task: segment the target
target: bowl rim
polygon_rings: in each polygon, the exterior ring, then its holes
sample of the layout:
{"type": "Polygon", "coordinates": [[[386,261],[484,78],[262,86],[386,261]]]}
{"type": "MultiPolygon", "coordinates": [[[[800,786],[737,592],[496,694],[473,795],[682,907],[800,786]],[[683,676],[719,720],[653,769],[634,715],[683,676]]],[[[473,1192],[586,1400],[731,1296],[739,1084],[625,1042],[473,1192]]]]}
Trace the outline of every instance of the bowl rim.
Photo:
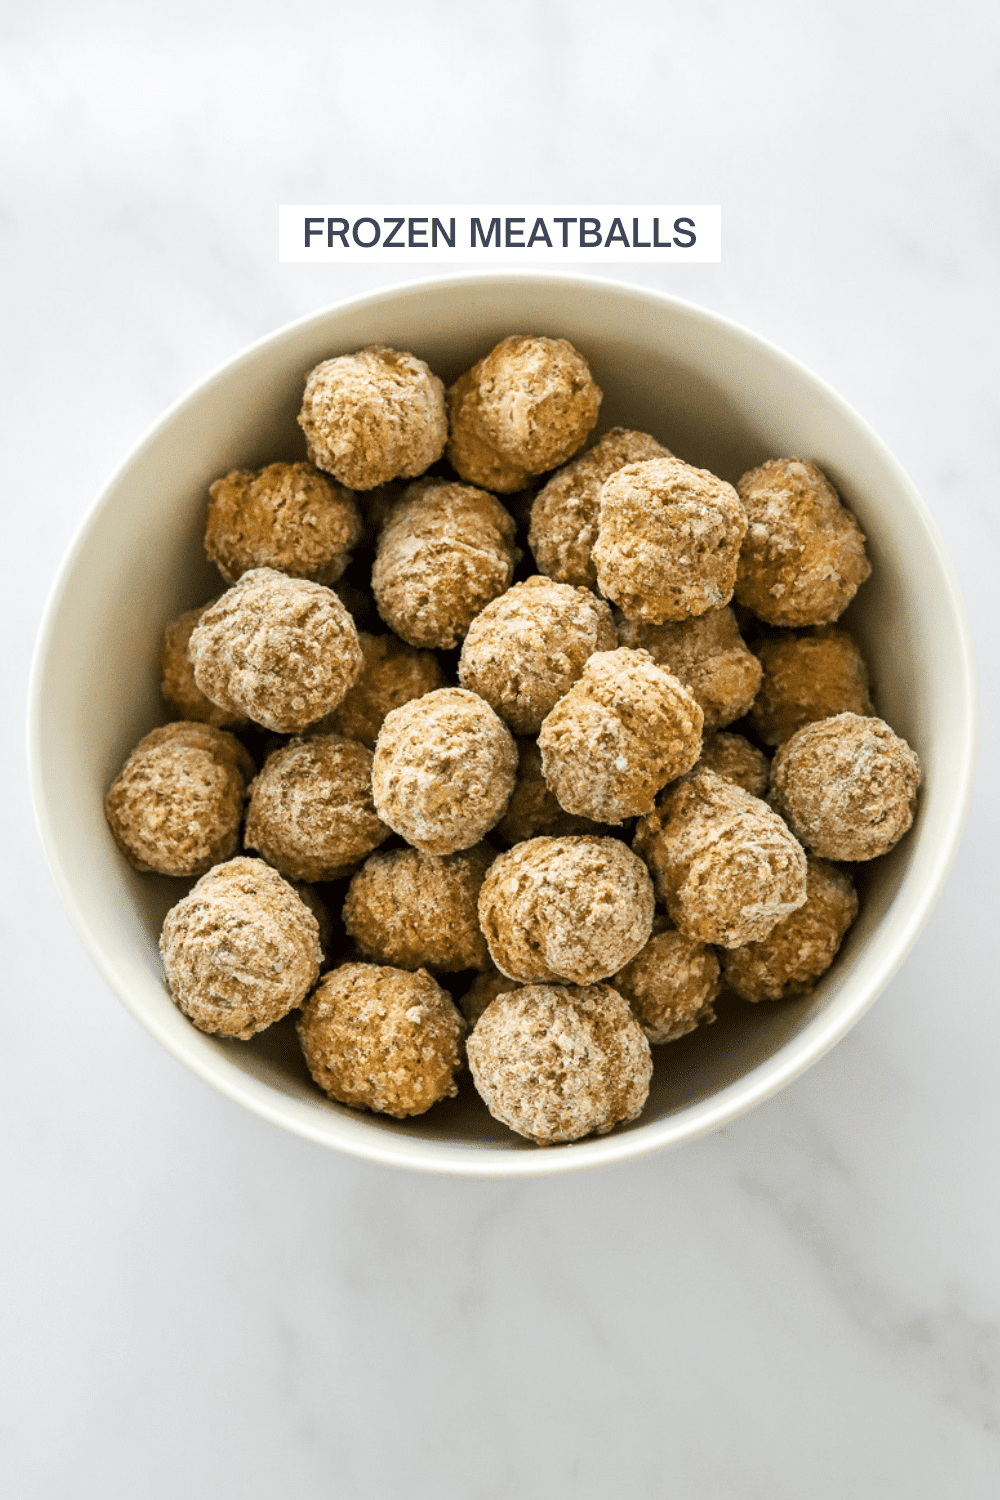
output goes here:
{"type": "MultiPolygon", "coordinates": [[[[866,1013],[906,960],[940,895],[958,850],[972,797],[978,745],[978,692],[973,638],[957,575],[926,504],[893,453],[855,408],[810,369],[775,343],[720,313],[658,289],[605,276],[498,268],[413,278],[343,298],[280,326],[221,362],[175,400],[140,436],[109,476],[79,522],[55,576],[40,622],[28,685],[27,754],[31,795],[39,836],[61,901],[84,949],[111,990],[139,1022],[177,1060],[232,1101],[299,1137],[369,1162],[450,1176],[495,1178],[532,1177],[583,1170],[638,1158],[703,1137],[767,1101],[821,1059],[866,1013]],[[743,1076],[693,1106],[632,1131],[573,1142],[555,1150],[515,1151],[403,1136],[370,1129],[325,1130],[294,1109],[294,1101],[228,1063],[215,1050],[184,1047],[132,998],[110,955],[95,937],[65,870],[47,800],[41,747],[43,685],[63,595],[93,526],[128,470],[176,418],[244,364],[294,334],[346,310],[361,311],[382,301],[421,296],[428,288],[449,289],[471,281],[585,288],[624,295],[639,305],[673,306],[688,317],[766,353],[816,392],[873,448],[904,490],[936,561],[962,652],[955,666],[964,717],[960,766],[951,779],[947,820],[923,883],[910,901],[893,949],[873,983],[852,1002],[818,1014],[805,1030],[743,1076]]],[[[356,1126],[331,1113],[329,1121],[356,1126]]]]}

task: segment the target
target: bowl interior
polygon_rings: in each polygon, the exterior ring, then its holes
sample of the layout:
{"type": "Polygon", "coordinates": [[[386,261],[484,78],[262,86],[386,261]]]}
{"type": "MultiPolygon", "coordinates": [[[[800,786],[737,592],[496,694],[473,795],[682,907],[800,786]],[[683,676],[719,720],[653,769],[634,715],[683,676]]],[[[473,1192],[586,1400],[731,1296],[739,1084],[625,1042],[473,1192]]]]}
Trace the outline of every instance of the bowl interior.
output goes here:
{"type": "Polygon", "coordinates": [[[531,1173],[587,1165],[691,1138],[762,1100],[811,1063],[849,1028],[886,983],[925,920],[954,854],[969,793],[974,751],[974,671],[963,612],[948,562],[919,498],[885,447],[840,398],[779,350],[713,314],[639,288],[573,277],[497,275],[418,284],[355,300],[282,330],[235,359],[168,412],[120,469],[86,520],[56,582],[39,645],[32,691],[31,760],[39,823],[61,895],[89,951],[116,993],[165,1046],[214,1085],[259,1113],[314,1140],[383,1161],[455,1172],[531,1173]],[[306,456],[296,418],[306,372],[321,359],[377,342],[416,352],[447,383],[508,333],[566,336],[584,352],[604,393],[599,432],[617,424],[650,431],[684,459],[731,480],[770,456],[812,457],[832,479],[866,531],[874,574],[846,615],[873,669],[878,710],[919,752],[925,778],[917,824],[896,851],[862,872],[862,912],[833,968],[810,997],[786,1004],[728,1005],[715,1025],[655,1052],[655,1082],[643,1117],[603,1138],[541,1153],[491,1120],[466,1081],[460,1096],[407,1123],[356,1113],[321,1097],[307,1077],[290,1019],[247,1044],[197,1033],[169,1000],[156,946],[163,915],[189,885],[133,872],[117,851],[102,817],[105,791],[137,739],[168,717],[158,691],[158,648],[164,622],[221,590],[202,548],[207,484],[229,469],[306,456]]]}

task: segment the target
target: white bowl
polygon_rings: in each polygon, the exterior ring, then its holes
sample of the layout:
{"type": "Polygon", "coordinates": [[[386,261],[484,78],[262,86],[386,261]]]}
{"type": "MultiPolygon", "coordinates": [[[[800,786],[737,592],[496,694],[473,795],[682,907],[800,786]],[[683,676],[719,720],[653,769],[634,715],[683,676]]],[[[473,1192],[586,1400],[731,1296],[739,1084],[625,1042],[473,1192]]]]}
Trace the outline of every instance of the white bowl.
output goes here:
{"type": "Polygon", "coordinates": [[[781,351],[724,318],[654,291],[586,277],[503,273],[420,282],[353,299],[280,330],[232,360],[170,409],[126,460],[84,521],[56,580],[37,647],[30,701],[29,748],[38,822],[57,885],[76,930],[109,985],[144,1026],[179,1060],[231,1098],[271,1121],[316,1142],[382,1163],[464,1175],[536,1175],[594,1166],[685,1142],[730,1121],[788,1084],[834,1045],[869,1007],[903,960],[938,897],[957,846],[972,787],[976,719],[973,653],[957,583],[932,522],[911,483],[877,436],[832,390],[781,351]],[[226,470],[305,456],[296,418],[306,372],[320,360],[376,342],[415,352],[448,382],[507,334],[528,332],[567,337],[586,355],[605,394],[599,431],[616,424],[651,431],[681,456],[730,480],[770,456],[811,457],[830,476],[866,531],[873,573],[846,617],[873,669],[879,712],[918,750],[925,775],[916,824],[894,852],[862,871],[862,911],[834,966],[812,995],[789,1003],[731,1006],[715,1025],[656,1052],[651,1097],[640,1120],[603,1137],[541,1151],[498,1126],[469,1091],[409,1122],[355,1112],[327,1100],[309,1081],[288,1021],[248,1043],[209,1037],[190,1025],[169,998],[156,946],[163,916],[187,885],[135,873],[118,853],[102,816],[105,791],[137,739],[168,717],[158,693],[158,652],[163,623],[219,591],[219,577],[205,560],[202,544],[207,485],[226,470]]]}

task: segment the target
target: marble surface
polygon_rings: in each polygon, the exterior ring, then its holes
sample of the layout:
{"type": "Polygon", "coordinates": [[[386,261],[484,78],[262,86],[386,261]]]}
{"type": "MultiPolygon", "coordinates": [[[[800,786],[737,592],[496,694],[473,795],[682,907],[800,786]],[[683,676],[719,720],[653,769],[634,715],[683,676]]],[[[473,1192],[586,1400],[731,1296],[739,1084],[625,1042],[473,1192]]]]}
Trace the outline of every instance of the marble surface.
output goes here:
{"type": "Polygon", "coordinates": [[[6,1493],[23,1497],[328,1497],[684,1496],[691,1500],[990,1498],[1000,1493],[1000,1218],[997,1187],[1000,1038],[993,950],[998,729],[992,653],[997,542],[997,12],[986,4],[706,3],[687,7],[518,0],[502,5],[373,1],[363,7],[179,0],[169,8],[42,1],[2,20],[4,539],[4,946],[1,1456],[6,1493]],[[479,201],[691,201],[723,204],[724,262],[634,275],[743,321],[812,366],[864,413],[909,470],[935,516],[961,577],[980,650],[984,702],[981,777],[968,831],[947,889],[915,951],[872,1012],[820,1065],[748,1118],[679,1152],[597,1174],[512,1185],[412,1177],[328,1155],[247,1115],[187,1074],[139,1029],[93,971],[61,911],[33,827],[21,749],[25,691],[35,631],[57,563],[98,486],[150,422],[206,370],[285,320],[389,279],[391,270],[278,266],[274,212],[279,201],[450,201],[465,190],[479,201]]]}

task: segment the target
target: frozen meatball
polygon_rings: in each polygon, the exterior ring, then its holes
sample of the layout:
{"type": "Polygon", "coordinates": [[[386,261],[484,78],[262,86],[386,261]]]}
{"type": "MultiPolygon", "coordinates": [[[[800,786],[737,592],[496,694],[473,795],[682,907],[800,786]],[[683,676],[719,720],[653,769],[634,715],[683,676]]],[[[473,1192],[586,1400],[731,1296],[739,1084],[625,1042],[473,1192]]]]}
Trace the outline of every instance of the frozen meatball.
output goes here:
{"type": "Polygon", "coordinates": [[[581,677],[544,720],[538,739],[545,781],[565,810],[613,825],[651,810],[657,790],[692,767],[700,755],[703,718],[701,709],[680,681],[656,665],[646,652],[621,648],[591,656],[581,677]]]}
{"type": "Polygon", "coordinates": [[[402,1118],[423,1113],[435,1103],[458,1092],[455,1077],[461,1062],[460,1045],[465,1026],[450,997],[427,972],[350,962],[326,974],[304,1008],[297,1028],[309,1073],[324,1092],[341,1103],[402,1118]]]}
{"type": "Polygon", "coordinates": [[[379,538],[371,582],[379,614],[395,633],[415,647],[452,648],[462,639],[476,614],[508,588],[520,553],[514,544],[515,522],[493,495],[466,485],[428,479],[408,488],[402,501],[392,510],[379,538]]]}
{"type": "Polygon", "coordinates": [[[496,860],[484,880],[479,903],[479,916],[493,962],[507,976],[530,983],[565,980],[584,985],[615,973],[639,951],[651,933],[654,908],[653,888],[647,869],[623,842],[610,838],[581,836],[562,838],[539,837],[519,844],[496,860]]]}
{"type": "Polygon", "coordinates": [[[831,860],[863,861],[883,855],[896,844],[912,825],[921,773],[917,754],[881,718],[844,713],[805,726],[779,747],[772,762],[769,798],[810,852],[831,860]]]}
{"type": "Polygon", "coordinates": [[[746,1001],[777,1000],[811,992],[818,977],[828,969],[858,911],[858,899],[849,873],[825,861],[809,858],[806,903],[776,925],[764,939],[724,952],[722,957],[723,975],[727,988],[746,1001]]]}
{"type": "Polygon", "coordinates": [[[203,722],[220,729],[232,729],[246,726],[249,721],[245,714],[225,709],[214,703],[198,688],[188,650],[190,637],[206,609],[217,601],[213,600],[181,615],[165,627],[161,650],[161,691],[165,700],[183,719],[203,722]]]}
{"type": "Polygon", "coordinates": [[[521,490],[529,478],[565,462],[582,446],[596,422],[602,396],[583,357],[567,340],[527,336],[507,337],[459,379],[448,391],[450,430],[448,457],[460,477],[501,494],[521,490]]]}
{"type": "Polygon", "coordinates": [[[481,1017],[468,1040],[468,1058],[476,1088],[494,1117],[517,1133],[543,1145],[576,1140],[594,1132],[605,1133],[620,1122],[637,1118],[647,1099],[653,1069],[649,1045],[627,1002],[608,984],[578,986],[531,985],[500,996],[481,1017]]]}
{"type": "Polygon", "coordinates": [[[445,855],[430,854],[414,848],[399,849],[372,856],[352,879],[343,910],[344,924],[365,957],[403,969],[425,968],[438,972],[455,972],[470,968],[484,969],[488,963],[488,951],[478,918],[478,899],[485,874],[496,855],[488,845],[482,842],[469,849],[445,855]]]}
{"type": "Polygon", "coordinates": [[[733,783],[707,770],[685,779],[667,793],[661,805],[639,823],[633,847],[651,869],[657,890],[678,930],[696,940],[730,948],[765,937],[779,921],[802,905],[806,898],[806,855],[777,813],[733,783]]]}
{"type": "Polygon", "coordinates": [[[835,489],[813,462],[793,458],[771,460],[744,475],[736,486],[750,522],[739,560],[735,592],[738,602],[772,625],[793,627],[829,623],[837,619],[871,571],[865,552],[865,538],[853,514],[842,504],[835,489]]]}
{"type": "Polygon", "coordinates": [[[358,632],[363,661],[360,675],[339,706],[315,727],[322,732],[336,732],[374,749],[378,734],[386,716],[390,711],[444,685],[444,676],[437,658],[429,651],[416,649],[390,634],[374,635],[358,632]]]}
{"type": "Polygon", "coordinates": [[[488,1007],[499,995],[512,992],[522,987],[519,982],[510,979],[498,971],[491,965],[488,969],[477,975],[471,986],[456,1001],[470,1030],[475,1027],[479,1019],[488,1007]]]}
{"type": "Polygon", "coordinates": [[[752,711],[755,728],[765,743],[775,747],[807,724],[848,711],[863,716],[873,716],[867,667],[853,638],[845,630],[827,625],[805,635],[782,637],[761,642],[756,649],[763,667],[763,682],[752,711]]]}
{"type": "Polygon", "coordinates": [[[334,880],[348,874],[391,833],[375,812],[371,786],[372,752],[362,745],[338,735],[330,734],[295,740],[269,756],[252,787],[244,838],[245,847],[256,850],[287,877],[309,882],[334,880]]]}
{"type": "Polygon", "coordinates": [[[444,854],[474,846],[500,820],[513,792],[518,753],[510,732],[485,701],[462,688],[443,688],[408,703],[387,715],[377,740],[373,770],[374,799],[380,817],[410,844],[429,853],[444,854]]]}
{"type": "Polygon", "coordinates": [[[226,709],[244,712],[255,722],[278,733],[294,733],[316,721],[340,703],[362,668],[362,656],[354,621],[333,591],[310,581],[290,578],[275,570],[263,568],[249,571],[203,615],[190,639],[189,648],[197,685],[211,700],[226,709]]]}
{"type": "Polygon", "coordinates": [[[513,587],[484,608],[471,623],[462,650],[458,673],[462,686],[476,692],[488,702],[517,735],[536,735],[545,717],[582,674],[587,660],[596,652],[614,650],[617,636],[609,606],[587,589],[570,587],[537,575],[513,587]]]}
{"type": "Polygon", "coordinates": [[[606,479],[625,465],[671,455],[669,450],[648,434],[615,427],[590,450],[576,457],[554,475],[536,496],[532,505],[528,543],[540,572],[559,582],[591,588],[596,587],[597,571],[591,555],[598,531],[601,489],[606,479]]]}
{"type": "Polygon", "coordinates": [[[235,470],[211,484],[205,543],[208,555],[230,585],[250,569],[265,567],[328,585],[341,577],[362,531],[361,519],[352,493],[330,480],[309,464],[276,462],[260,470],[235,470]]]}
{"type": "Polygon", "coordinates": [[[443,455],[448,433],[443,384],[416,356],[374,344],[354,354],[340,356],[317,365],[307,377],[299,423],[306,435],[309,460],[351,489],[365,491],[397,478],[415,478],[443,455]]]}
{"type": "Polygon", "coordinates": [[[694,468],[671,456],[625,466],[607,480],[601,490],[599,533],[593,552],[600,592],[617,603],[626,617],[656,624],[681,620],[727,604],[733,592],[741,543],[746,529],[746,514],[733,487],[705,470],[694,468]]]}
{"type": "Polygon", "coordinates": [[[255,769],[248,753],[232,735],[199,722],[181,721],[154,730],[136,745],[106,796],[105,815],[117,845],[136,870],[175,876],[198,875],[236,852],[247,785],[255,769]]]}
{"type": "Polygon", "coordinates": [[[716,1019],[713,1004],[720,988],[720,965],[712,948],[669,927],[664,919],[657,917],[654,922],[654,932],[642,950],[610,980],[611,985],[628,1001],[650,1043],[656,1046],[675,1040],[716,1019]]]}
{"type": "Polygon", "coordinates": [[[542,834],[557,837],[602,832],[602,826],[591,819],[566,812],[549,789],[544,779],[540,752],[535,739],[521,739],[518,743],[518,770],[513,794],[504,816],[496,826],[496,832],[511,845],[542,834]]]}
{"type": "Polygon", "coordinates": [[[769,782],[770,764],[766,756],[741,735],[728,732],[719,732],[705,737],[701,756],[692,774],[704,769],[710,770],[740,786],[753,797],[763,799],[766,795],[769,782]]]}
{"type": "Polygon", "coordinates": [[[731,608],[724,606],[682,621],[651,624],[646,621],[622,619],[618,631],[619,645],[648,651],[656,663],[675,676],[688,688],[703,711],[706,731],[718,729],[745,715],[751,708],[761,682],[762,668],[757,658],[745,645],[731,608]]]}
{"type": "Polygon", "coordinates": [[[240,857],[214,867],[167,913],[160,940],[160,950],[170,990],[176,1003],[200,1030],[247,1039],[301,1005],[318,977],[321,957],[317,920],[285,879],[261,860],[240,857]]]}

